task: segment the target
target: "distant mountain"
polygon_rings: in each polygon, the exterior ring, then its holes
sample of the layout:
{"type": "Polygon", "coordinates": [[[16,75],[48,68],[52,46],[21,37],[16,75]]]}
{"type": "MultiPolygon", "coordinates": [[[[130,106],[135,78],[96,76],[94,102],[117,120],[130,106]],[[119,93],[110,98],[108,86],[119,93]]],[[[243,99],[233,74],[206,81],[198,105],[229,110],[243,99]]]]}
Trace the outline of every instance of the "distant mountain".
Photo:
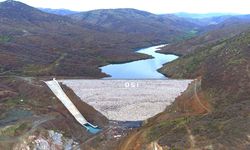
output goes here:
{"type": "Polygon", "coordinates": [[[199,22],[205,25],[215,25],[221,23],[226,20],[234,16],[226,15],[224,16],[219,16],[215,17],[205,18],[199,19],[199,22]]]}
{"type": "Polygon", "coordinates": [[[177,37],[183,36],[186,32],[187,34],[199,26],[187,20],[173,15],[158,15],[147,12],[134,9],[99,9],[101,10],[96,10],[78,13],[77,14],[69,15],[72,18],[79,21],[83,21],[87,23],[91,24],[100,28],[103,28],[112,32],[124,33],[129,34],[142,34],[146,35],[155,36],[159,39],[165,39],[168,41],[170,41],[177,37]]]}
{"type": "Polygon", "coordinates": [[[205,14],[191,13],[176,13],[173,15],[177,15],[176,16],[188,19],[191,22],[193,22],[202,26],[213,25],[220,23],[229,18],[235,16],[240,16],[239,14],[229,13],[209,13],[205,14]]]}
{"type": "Polygon", "coordinates": [[[7,73],[27,75],[39,75],[86,76],[91,76],[98,77],[103,76],[98,68],[99,66],[107,64],[110,62],[121,62],[143,58],[147,56],[133,53],[133,49],[137,48],[170,42],[188,37],[193,36],[193,31],[199,27],[197,25],[186,20],[172,15],[157,15],[143,11],[132,9],[123,9],[97,10],[75,14],[68,16],[63,16],[47,13],[17,1],[8,0],[0,3],[0,16],[1,20],[0,27],[0,58],[6,58],[0,60],[0,73],[7,73]],[[75,60],[78,60],[76,64],[75,60]]]}
{"type": "Polygon", "coordinates": [[[233,16],[238,15],[240,14],[230,13],[207,13],[203,14],[195,13],[189,13],[181,12],[179,13],[174,13],[175,15],[179,17],[190,18],[198,19],[211,18],[215,17],[228,16],[233,16]]]}
{"type": "Polygon", "coordinates": [[[29,6],[23,3],[11,0],[6,0],[8,1],[1,2],[0,5],[0,11],[1,9],[0,16],[3,18],[10,19],[14,21],[18,21],[29,20],[30,22],[33,21],[39,20],[43,20],[52,15],[47,14],[40,11],[35,8],[29,6]]]}
{"type": "Polygon", "coordinates": [[[59,76],[76,76],[103,77],[104,75],[98,67],[113,62],[121,62],[135,60],[143,58],[148,58],[148,56],[132,52],[134,48],[143,47],[170,42],[180,38],[186,38],[198,26],[180,18],[173,16],[158,16],[150,13],[132,9],[104,10],[100,10],[64,16],[47,13],[17,1],[5,1],[0,4],[0,16],[1,20],[0,29],[0,58],[6,58],[0,60],[0,73],[14,74],[34,76],[61,75],[59,76]]]}
{"type": "Polygon", "coordinates": [[[190,39],[173,44],[170,44],[161,50],[161,52],[166,53],[175,53],[179,55],[184,55],[189,54],[189,53],[194,51],[195,49],[199,47],[203,47],[205,45],[215,43],[226,39],[231,38],[249,29],[250,27],[250,15],[243,15],[241,16],[235,16],[224,18],[220,23],[213,25],[206,26],[204,30],[204,33],[200,35],[190,39]]]}
{"type": "MultiPolygon", "coordinates": [[[[51,143],[52,136],[58,134],[63,135],[61,139],[68,148],[68,143],[72,143],[70,137],[76,140],[74,147],[81,143],[81,148],[91,149],[93,144],[98,149],[111,149],[104,146],[108,145],[115,149],[216,149],[249,149],[250,115],[250,15],[215,17],[211,20],[183,18],[172,15],[158,15],[133,9],[123,9],[97,10],[64,16],[47,13],[19,2],[8,0],[0,4],[0,100],[1,136],[0,149],[18,149],[31,146],[30,141],[40,139],[42,143],[32,142],[42,147],[51,143]],[[44,83],[36,80],[52,78],[52,76],[64,77],[100,78],[105,76],[98,67],[112,62],[116,63],[148,58],[147,56],[134,53],[132,49],[169,42],[169,44],[160,51],[166,53],[175,53],[181,55],[178,59],[163,66],[159,71],[172,78],[194,79],[187,89],[170,105],[162,112],[144,122],[142,127],[128,132],[127,137],[115,138],[105,137],[108,120],[93,108],[85,104],[72,91],[63,85],[64,90],[83,115],[89,120],[103,129],[103,134],[90,142],[90,148],[86,142],[94,138],[78,124],[73,119],[49,90],[44,83]],[[44,129],[57,132],[48,137],[44,129]],[[215,21],[215,24],[210,24],[209,21],[215,21]]],[[[51,147],[60,147],[63,145],[54,143],[51,147]]],[[[114,127],[115,132],[120,128],[114,127]]]]}
{"type": "Polygon", "coordinates": [[[99,66],[107,64],[110,62],[120,62],[142,58],[146,58],[146,55],[135,54],[132,52],[132,48],[147,46],[151,45],[153,36],[150,38],[140,35],[136,36],[116,33],[110,33],[104,30],[101,32],[92,26],[86,24],[80,24],[68,17],[50,14],[16,1],[7,1],[0,3],[0,16],[1,20],[0,27],[0,74],[14,74],[34,76],[56,75],[65,76],[77,76],[100,77],[104,76],[98,68],[99,66]]]}
{"type": "Polygon", "coordinates": [[[75,11],[74,11],[66,9],[57,9],[43,8],[38,8],[41,10],[48,13],[60,15],[69,15],[74,14],[79,12],[75,11]]]}

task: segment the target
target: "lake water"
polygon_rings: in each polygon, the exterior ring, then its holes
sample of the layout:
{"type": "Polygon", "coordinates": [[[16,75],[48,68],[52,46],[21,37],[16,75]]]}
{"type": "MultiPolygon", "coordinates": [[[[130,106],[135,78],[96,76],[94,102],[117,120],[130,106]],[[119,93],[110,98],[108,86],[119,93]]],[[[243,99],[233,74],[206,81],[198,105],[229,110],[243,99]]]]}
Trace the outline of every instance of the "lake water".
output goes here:
{"type": "Polygon", "coordinates": [[[159,45],[157,46],[150,47],[148,48],[144,48],[137,51],[135,52],[153,56],[155,58],[150,59],[134,61],[133,62],[117,64],[112,64],[101,67],[102,72],[103,72],[111,76],[106,79],[162,79],[167,78],[162,74],[157,71],[157,70],[162,67],[164,63],[170,62],[178,58],[178,56],[170,54],[162,54],[155,52],[161,47],[166,46],[164,45],[159,45]]]}

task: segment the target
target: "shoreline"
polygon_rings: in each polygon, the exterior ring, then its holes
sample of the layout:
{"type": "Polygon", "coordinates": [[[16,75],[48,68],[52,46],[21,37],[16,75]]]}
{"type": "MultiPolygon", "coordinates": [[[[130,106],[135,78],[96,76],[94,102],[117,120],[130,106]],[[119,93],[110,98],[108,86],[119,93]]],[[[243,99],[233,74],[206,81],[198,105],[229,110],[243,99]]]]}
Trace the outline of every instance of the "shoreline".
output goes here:
{"type": "Polygon", "coordinates": [[[167,45],[168,44],[160,44],[162,45],[157,45],[144,48],[140,49],[138,49],[135,53],[149,56],[148,58],[132,61],[126,61],[121,63],[119,62],[112,63],[98,68],[101,69],[101,72],[108,75],[109,76],[105,78],[116,79],[123,79],[121,78],[128,79],[152,79],[159,78],[163,79],[168,77],[157,70],[163,67],[165,63],[168,63],[176,59],[178,59],[179,56],[172,54],[163,54],[158,52],[161,48],[167,45]],[[149,68],[146,72],[146,70],[143,71],[142,67],[149,68]],[[126,70],[121,72],[119,70],[126,70]],[[130,75],[134,73],[136,75],[130,75]],[[139,68],[136,69],[137,65],[139,68]]]}

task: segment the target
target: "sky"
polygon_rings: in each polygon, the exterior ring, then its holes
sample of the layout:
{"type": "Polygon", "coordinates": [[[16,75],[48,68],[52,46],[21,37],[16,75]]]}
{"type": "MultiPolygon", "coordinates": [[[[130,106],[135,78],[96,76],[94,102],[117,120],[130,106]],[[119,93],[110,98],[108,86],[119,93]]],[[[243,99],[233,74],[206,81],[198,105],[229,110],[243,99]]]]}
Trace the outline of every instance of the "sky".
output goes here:
{"type": "MultiPolygon", "coordinates": [[[[210,13],[214,12],[219,13],[233,13],[246,14],[250,14],[250,0],[17,0],[25,3],[34,7],[49,8],[57,9],[61,8],[73,10],[78,11],[85,11],[97,9],[120,8],[133,8],[147,11],[158,14],[171,13],[181,12],[198,13],[210,13]]],[[[1,2],[5,0],[0,0],[1,2]]]]}

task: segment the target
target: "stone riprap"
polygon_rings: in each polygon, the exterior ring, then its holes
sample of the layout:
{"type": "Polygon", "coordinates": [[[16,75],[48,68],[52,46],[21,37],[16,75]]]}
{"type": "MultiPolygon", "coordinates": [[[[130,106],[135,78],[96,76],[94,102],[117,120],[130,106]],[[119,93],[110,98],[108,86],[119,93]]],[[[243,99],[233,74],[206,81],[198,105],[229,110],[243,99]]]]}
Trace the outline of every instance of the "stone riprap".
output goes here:
{"type": "Polygon", "coordinates": [[[149,118],[163,111],[166,107],[166,106],[171,104],[175,99],[178,96],[186,89],[188,85],[192,80],[80,80],[58,80],[69,87],[85,102],[92,106],[104,115],[110,120],[127,121],[135,121],[144,120],[149,118]]]}

